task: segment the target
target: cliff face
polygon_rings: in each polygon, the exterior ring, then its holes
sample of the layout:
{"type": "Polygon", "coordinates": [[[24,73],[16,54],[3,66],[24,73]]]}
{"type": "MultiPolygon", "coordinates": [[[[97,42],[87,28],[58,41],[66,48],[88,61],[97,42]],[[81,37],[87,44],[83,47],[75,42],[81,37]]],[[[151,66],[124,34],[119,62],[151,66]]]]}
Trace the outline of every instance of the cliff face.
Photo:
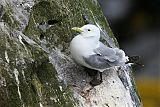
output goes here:
{"type": "Polygon", "coordinates": [[[96,0],[25,0],[0,0],[0,7],[0,107],[39,107],[140,107],[140,102],[136,92],[130,68],[129,67],[123,68],[117,71],[114,68],[104,72],[103,75],[104,82],[100,85],[93,88],[89,85],[89,81],[93,78],[89,77],[84,68],[74,63],[70,57],[69,52],[69,43],[75,34],[71,30],[72,27],[77,26],[81,26],[87,23],[93,23],[100,27],[103,33],[102,41],[111,46],[112,47],[118,46],[118,45],[109,27],[107,22],[102,13],[98,3],[96,0]]]}

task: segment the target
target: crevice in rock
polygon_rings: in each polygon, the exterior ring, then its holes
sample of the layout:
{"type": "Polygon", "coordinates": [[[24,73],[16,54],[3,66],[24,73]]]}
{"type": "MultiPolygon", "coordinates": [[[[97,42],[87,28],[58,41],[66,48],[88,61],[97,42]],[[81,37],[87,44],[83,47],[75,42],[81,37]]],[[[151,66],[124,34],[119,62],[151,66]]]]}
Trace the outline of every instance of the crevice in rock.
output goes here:
{"type": "Polygon", "coordinates": [[[44,34],[40,34],[40,40],[44,39],[44,34]]]}
{"type": "Polygon", "coordinates": [[[48,25],[53,25],[60,22],[60,20],[48,20],[47,24],[48,22],[48,25]]]}

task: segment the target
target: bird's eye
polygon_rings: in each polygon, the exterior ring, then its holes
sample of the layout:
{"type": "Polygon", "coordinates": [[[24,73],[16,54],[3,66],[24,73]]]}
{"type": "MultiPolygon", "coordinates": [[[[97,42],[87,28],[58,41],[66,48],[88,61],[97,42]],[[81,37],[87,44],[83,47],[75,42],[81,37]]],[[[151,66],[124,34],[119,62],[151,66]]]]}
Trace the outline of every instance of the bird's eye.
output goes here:
{"type": "Polygon", "coordinates": [[[91,31],[89,28],[88,31],[91,31]]]}

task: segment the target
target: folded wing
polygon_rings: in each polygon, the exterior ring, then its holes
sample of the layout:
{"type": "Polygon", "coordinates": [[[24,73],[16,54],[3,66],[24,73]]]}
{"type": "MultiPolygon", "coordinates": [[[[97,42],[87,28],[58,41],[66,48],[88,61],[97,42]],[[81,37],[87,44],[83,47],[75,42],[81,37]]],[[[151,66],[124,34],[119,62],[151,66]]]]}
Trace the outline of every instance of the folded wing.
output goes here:
{"type": "Polygon", "coordinates": [[[116,48],[110,48],[106,46],[102,43],[100,42],[99,46],[94,50],[94,53],[96,54],[93,54],[86,58],[85,56],[84,58],[85,62],[92,67],[99,69],[104,69],[114,66],[119,66],[124,65],[126,61],[126,57],[124,51],[120,49],[116,48]]]}

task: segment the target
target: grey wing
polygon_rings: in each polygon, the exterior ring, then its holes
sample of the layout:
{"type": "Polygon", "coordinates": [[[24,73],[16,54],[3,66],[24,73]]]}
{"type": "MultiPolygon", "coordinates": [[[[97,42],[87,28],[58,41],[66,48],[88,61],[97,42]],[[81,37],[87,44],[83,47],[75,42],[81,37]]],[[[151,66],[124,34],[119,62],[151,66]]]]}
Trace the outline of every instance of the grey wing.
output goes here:
{"type": "Polygon", "coordinates": [[[90,56],[86,58],[84,56],[84,61],[89,65],[92,67],[100,69],[104,69],[108,68],[112,66],[116,66],[119,65],[121,60],[124,55],[123,56],[124,52],[123,51],[117,48],[110,48],[101,43],[100,42],[100,46],[94,50],[94,53],[96,54],[90,55],[90,56]]]}
{"type": "Polygon", "coordinates": [[[90,55],[90,56],[86,58],[87,57],[83,57],[83,58],[85,62],[86,63],[90,66],[97,69],[105,69],[111,67],[111,65],[110,65],[108,60],[105,59],[98,54],[94,54],[96,55],[90,55]]]}
{"type": "Polygon", "coordinates": [[[101,57],[106,58],[104,59],[111,61],[109,62],[114,62],[119,59],[119,56],[117,54],[117,49],[110,48],[104,45],[104,44],[100,42],[100,43],[99,47],[94,50],[95,53],[100,55],[101,57]]]}

